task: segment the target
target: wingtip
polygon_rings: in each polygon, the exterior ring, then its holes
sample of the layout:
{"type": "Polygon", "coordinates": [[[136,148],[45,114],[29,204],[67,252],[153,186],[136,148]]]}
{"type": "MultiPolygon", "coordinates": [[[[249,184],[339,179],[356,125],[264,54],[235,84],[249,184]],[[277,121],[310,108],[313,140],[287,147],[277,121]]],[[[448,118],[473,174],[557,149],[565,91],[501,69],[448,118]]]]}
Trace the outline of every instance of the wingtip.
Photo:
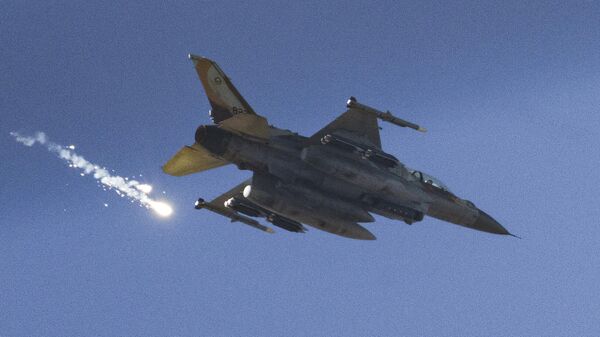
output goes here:
{"type": "Polygon", "coordinates": [[[514,237],[518,239],[522,239],[522,237],[520,237],[511,233],[506,234],[513,237],[514,237]]]}

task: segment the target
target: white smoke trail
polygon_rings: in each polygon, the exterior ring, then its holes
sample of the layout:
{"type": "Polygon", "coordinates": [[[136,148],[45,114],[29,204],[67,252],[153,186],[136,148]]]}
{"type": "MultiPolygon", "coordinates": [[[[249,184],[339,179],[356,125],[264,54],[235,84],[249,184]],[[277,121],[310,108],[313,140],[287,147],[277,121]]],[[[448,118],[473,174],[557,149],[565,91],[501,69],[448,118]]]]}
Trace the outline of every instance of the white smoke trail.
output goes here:
{"type": "Polygon", "coordinates": [[[90,162],[83,157],[73,152],[76,146],[72,145],[65,147],[49,141],[44,132],[38,132],[33,136],[24,136],[16,132],[9,133],[16,139],[16,141],[26,146],[30,147],[37,143],[44,146],[50,151],[58,155],[58,157],[66,161],[70,167],[76,168],[82,170],[81,175],[91,175],[98,181],[110,189],[115,189],[116,193],[122,196],[126,196],[133,200],[137,201],[143,206],[154,211],[159,215],[165,217],[171,215],[173,210],[170,205],[150,198],[148,194],[152,191],[152,185],[144,184],[136,180],[132,180],[116,175],[110,174],[108,170],[90,162]]]}

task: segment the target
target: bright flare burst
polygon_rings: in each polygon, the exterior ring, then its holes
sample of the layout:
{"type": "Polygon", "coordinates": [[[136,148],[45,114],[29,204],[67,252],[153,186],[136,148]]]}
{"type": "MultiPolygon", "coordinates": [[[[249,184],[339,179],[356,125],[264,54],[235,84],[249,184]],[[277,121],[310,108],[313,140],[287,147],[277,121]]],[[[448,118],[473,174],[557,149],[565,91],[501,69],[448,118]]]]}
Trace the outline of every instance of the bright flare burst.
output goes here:
{"type": "MultiPolygon", "coordinates": [[[[157,214],[162,217],[169,217],[173,212],[172,207],[167,203],[150,198],[149,194],[152,190],[152,185],[140,183],[139,181],[116,175],[110,174],[108,169],[99,166],[90,162],[83,157],[73,152],[76,146],[72,145],[65,147],[49,141],[43,132],[39,132],[34,136],[23,136],[15,132],[9,133],[15,138],[17,142],[29,147],[37,143],[46,147],[48,151],[55,153],[60,158],[66,161],[70,167],[82,170],[80,176],[92,175],[96,180],[107,188],[115,191],[119,196],[131,198],[130,200],[139,202],[140,205],[148,209],[152,209],[157,214]]],[[[104,207],[109,207],[105,203],[104,207]]]]}
{"type": "Polygon", "coordinates": [[[172,207],[164,202],[155,201],[150,203],[150,208],[154,210],[159,216],[163,217],[167,217],[171,215],[173,211],[172,207]]]}

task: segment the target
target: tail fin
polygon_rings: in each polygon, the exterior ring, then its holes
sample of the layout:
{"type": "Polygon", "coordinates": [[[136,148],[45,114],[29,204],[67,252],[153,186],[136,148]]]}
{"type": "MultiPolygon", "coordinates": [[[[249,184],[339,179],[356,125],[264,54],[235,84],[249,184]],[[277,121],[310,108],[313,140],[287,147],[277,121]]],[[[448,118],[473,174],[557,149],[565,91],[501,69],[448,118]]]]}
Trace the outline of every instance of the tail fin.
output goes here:
{"type": "Polygon", "coordinates": [[[189,57],[194,63],[196,70],[204,88],[210,104],[212,108],[210,112],[210,115],[214,123],[219,123],[238,114],[248,114],[257,115],[254,111],[238,91],[225,74],[215,62],[209,59],[203,57],[190,54],[189,57]]]}

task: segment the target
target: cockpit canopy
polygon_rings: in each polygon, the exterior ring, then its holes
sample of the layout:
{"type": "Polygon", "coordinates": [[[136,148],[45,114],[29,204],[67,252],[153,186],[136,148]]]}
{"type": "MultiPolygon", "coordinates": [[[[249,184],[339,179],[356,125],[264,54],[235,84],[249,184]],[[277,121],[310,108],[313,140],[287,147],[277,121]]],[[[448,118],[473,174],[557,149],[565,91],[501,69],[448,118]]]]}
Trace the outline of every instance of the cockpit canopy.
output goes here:
{"type": "Polygon", "coordinates": [[[438,179],[432,176],[427,174],[420,171],[409,169],[409,172],[418,179],[423,182],[431,185],[439,189],[450,192],[449,188],[443,183],[438,179]]]}

